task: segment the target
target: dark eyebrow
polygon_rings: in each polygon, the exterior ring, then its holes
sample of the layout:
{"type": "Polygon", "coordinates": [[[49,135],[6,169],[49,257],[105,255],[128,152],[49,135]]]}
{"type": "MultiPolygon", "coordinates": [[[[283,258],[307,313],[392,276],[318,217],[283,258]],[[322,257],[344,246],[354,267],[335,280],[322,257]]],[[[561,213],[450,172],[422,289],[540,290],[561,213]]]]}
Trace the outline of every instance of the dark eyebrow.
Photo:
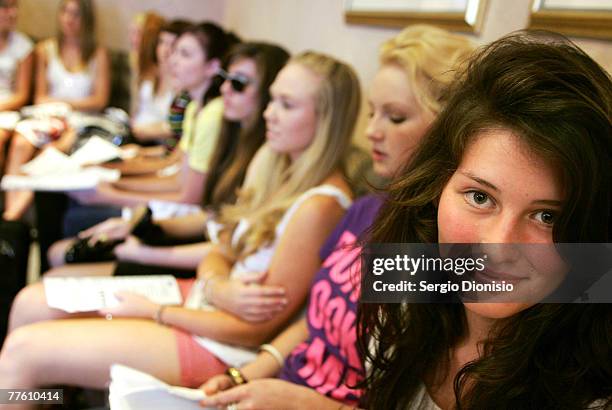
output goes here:
{"type": "Polygon", "coordinates": [[[459,171],[459,173],[479,183],[488,187],[497,192],[501,192],[500,191],[496,186],[489,182],[470,173],[465,171],[459,171]]]}
{"type": "Polygon", "coordinates": [[[563,201],[555,200],[536,200],[531,202],[533,203],[531,204],[538,204],[556,207],[562,207],[563,203],[563,201]]]}
{"type": "MultiPolygon", "coordinates": [[[[483,185],[488,187],[497,192],[501,192],[496,186],[491,183],[468,172],[462,171],[458,171],[463,175],[483,185]]],[[[536,200],[532,201],[532,204],[551,206],[558,207],[562,207],[563,202],[559,200],[539,199],[541,200],[536,200]]]]}

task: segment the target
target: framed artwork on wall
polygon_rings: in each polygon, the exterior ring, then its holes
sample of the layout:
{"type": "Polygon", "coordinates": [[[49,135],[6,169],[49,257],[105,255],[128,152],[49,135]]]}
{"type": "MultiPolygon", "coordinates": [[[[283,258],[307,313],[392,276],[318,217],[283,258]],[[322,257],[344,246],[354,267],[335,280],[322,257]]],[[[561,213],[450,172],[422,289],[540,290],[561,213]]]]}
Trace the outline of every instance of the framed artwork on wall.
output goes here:
{"type": "Polygon", "coordinates": [[[454,31],[478,33],[481,27],[486,5],[486,0],[345,0],[345,18],[348,23],[396,27],[403,27],[410,24],[424,23],[433,25],[454,31]]]}
{"type": "Polygon", "coordinates": [[[612,39],[612,0],[533,0],[529,28],[546,29],[572,36],[608,39],[612,39]]]}

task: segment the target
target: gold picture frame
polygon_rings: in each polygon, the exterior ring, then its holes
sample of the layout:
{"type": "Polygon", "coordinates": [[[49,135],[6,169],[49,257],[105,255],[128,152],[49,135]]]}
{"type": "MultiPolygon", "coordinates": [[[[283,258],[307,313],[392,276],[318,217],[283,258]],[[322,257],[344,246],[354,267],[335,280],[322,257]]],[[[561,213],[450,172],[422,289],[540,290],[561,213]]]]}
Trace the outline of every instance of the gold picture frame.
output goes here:
{"type": "Polygon", "coordinates": [[[404,27],[410,24],[424,23],[434,25],[448,30],[455,31],[473,33],[477,34],[482,27],[487,0],[359,0],[345,0],[345,22],[352,24],[361,24],[388,27],[404,27]]]}
{"type": "Polygon", "coordinates": [[[606,0],[533,0],[531,10],[530,21],[529,28],[550,30],[571,36],[604,39],[612,40],[612,1],[606,0]]]}

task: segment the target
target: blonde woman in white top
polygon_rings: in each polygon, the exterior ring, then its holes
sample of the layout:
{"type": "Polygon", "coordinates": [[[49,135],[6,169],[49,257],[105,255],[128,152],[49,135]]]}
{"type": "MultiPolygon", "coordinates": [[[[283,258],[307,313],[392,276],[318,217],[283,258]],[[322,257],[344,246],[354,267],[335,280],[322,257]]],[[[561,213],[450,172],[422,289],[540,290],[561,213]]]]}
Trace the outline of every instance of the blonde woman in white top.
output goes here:
{"type": "MultiPolygon", "coordinates": [[[[106,49],[97,45],[94,36],[93,0],[63,0],[60,5],[58,16],[59,29],[57,37],[43,41],[36,46],[36,63],[34,103],[64,102],[70,105],[74,110],[92,112],[101,111],[108,103],[110,88],[109,58],[106,49]]],[[[64,132],[65,126],[61,121],[43,122],[38,121],[19,124],[10,145],[7,166],[7,174],[17,174],[21,166],[32,158],[38,150],[50,144],[62,150],[70,148],[74,133],[64,132]]],[[[11,220],[20,219],[32,200],[32,193],[28,191],[7,192],[4,219],[11,220]]]]}
{"type": "Polygon", "coordinates": [[[17,114],[12,112],[18,110],[27,103],[30,96],[31,83],[33,66],[33,58],[32,53],[33,43],[27,36],[15,30],[18,10],[18,0],[0,0],[0,7],[0,140],[0,173],[3,169],[6,143],[10,138],[16,122],[19,118],[17,114]]]}
{"type": "Polygon", "coordinates": [[[315,53],[305,53],[293,59],[278,75],[271,88],[272,99],[265,112],[267,142],[251,163],[237,205],[222,210],[221,220],[228,228],[198,268],[198,276],[205,280],[205,292],[214,311],[180,307],[161,307],[145,298],[129,293],[120,294],[121,304],[112,310],[113,320],[93,319],[76,319],[40,322],[20,327],[10,333],[0,354],[0,388],[31,387],[47,384],[72,384],[99,388],[105,386],[109,378],[108,366],[112,363],[120,363],[151,373],[169,383],[196,387],[208,378],[255,356],[253,349],[279,332],[299,314],[307,295],[312,277],[320,265],[319,250],[350,202],[350,190],[343,177],[342,163],[352,135],[360,105],[360,89],[356,75],[348,66],[330,57],[315,53]]]}

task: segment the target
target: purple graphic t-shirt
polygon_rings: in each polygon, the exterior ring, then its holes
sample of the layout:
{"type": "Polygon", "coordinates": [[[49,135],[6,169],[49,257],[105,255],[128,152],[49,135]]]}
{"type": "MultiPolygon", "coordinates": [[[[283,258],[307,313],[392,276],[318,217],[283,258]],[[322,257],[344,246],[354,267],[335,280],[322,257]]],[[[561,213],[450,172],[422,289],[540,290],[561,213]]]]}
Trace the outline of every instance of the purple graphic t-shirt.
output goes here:
{"type": "Polygon", "coordinates": [[[286,361],[279,377],[290,382],[312,388],[324,395],[347,404],[354,405],[358,403],[361,392],[351,386],[362,380],[364,375],[363,366],[357,351],[356,338],[356,319],[361,263],[360,255],[361,249],[356,243],[362,234],[372,223],[382,202],[379,196],[369,195],[354,203],[321,250],[322,267],[315,276],[311,289],[306,315],[309,332],[309,338],[295,348],[286,361]]]}

